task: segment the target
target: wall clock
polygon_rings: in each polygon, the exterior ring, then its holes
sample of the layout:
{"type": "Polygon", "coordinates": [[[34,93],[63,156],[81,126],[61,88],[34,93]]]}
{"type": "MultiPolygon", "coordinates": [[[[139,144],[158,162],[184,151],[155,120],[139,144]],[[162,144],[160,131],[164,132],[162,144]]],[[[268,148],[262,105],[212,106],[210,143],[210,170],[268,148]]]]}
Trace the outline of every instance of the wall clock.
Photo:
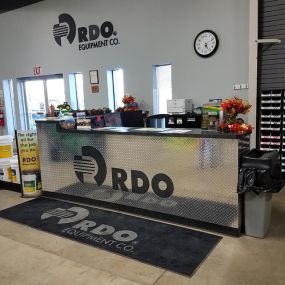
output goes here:
{"type": "Polygon", "coordinates": [[[210,30],[203,30],[205,31],[201,31],[196,37],[194,41],[194,49],[197,54],[202,57],[209,57],[213,55],[217,50],[219,45],[219,41],[218,37],[216,33],[210,30]]]}

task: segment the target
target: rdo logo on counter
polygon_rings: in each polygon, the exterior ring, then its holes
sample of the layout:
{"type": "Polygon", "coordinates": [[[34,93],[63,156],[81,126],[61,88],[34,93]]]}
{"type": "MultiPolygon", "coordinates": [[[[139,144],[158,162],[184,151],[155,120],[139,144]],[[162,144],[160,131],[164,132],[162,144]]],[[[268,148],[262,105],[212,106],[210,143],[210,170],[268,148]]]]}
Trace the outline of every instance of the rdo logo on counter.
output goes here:
{"type": "MultiPolygon", "coordinates": [[[[149,190],[150,186],[156,195],[162,198],[166,198],[170,197],[173,193],[174,189],[174,185],[172,179],[167,175],[163,173],[159,173],[155,175],[150,179],[143,171],[137,170],[131,170],[129,174],[125,169],[117,168],[111,168],[112,186],[113,190],[120,190],[128,192],[130,191],[134,193],[141,194],[145,194],[149,190]],[[126,185],[126,183],[129,179],[131,183],[131,190],[126,185]],[[164,189],[162,189],[161,184],[165,185],[164,189]]],[[[75,173],[80,182],[84,184],[84,175],[94,175],[94,179],[98,186],[101,186],[104,182],[106,178],[107,174],[107,168],[106,163],[102,155],[98,150],[93,147],[89,146],[82,146],[82,154],[84,157],[78,155],[74,156],[74,167],[75,173]]]]}
{"type": "Polygon", "coordinates": [[[67,38],[68,43],[72,44],[76,36],[76,31],[78,35],[79,50],[86,50],[95,48],[111,46],[115,46],[119,44],[119,41],[117,37],[117,33],[114,29],[112,22],[106,21],[99,25],[93,24],[86,27],[82,27],[76,28],[76,24],[72,16],[68,14],[64,13],[59,15],[58,20],[59,23],[53,26],[53,35],[56,42],[59,46],[62,46],[62,38],[67,38]]]}

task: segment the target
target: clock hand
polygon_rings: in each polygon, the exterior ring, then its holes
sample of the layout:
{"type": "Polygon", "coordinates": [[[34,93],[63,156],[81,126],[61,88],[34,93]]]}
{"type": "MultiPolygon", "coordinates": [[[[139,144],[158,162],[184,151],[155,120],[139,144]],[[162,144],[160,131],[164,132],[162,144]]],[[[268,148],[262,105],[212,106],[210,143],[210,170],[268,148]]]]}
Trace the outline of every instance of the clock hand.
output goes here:
{"type": "Polygon", "coordinates": [[[213,40],[210,40],[205,43],[206,44],[212,41],[213,40]]]}

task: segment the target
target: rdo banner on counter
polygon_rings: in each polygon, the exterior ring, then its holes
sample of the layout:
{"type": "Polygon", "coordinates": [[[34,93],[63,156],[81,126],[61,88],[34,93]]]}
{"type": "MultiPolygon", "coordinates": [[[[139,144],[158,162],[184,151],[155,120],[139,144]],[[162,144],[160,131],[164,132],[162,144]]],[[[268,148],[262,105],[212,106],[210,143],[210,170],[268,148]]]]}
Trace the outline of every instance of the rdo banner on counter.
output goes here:
{"type": "Polygon", "coordinates": [[[39,153],[38,148],[37,131],[25,131],[19,130],[21,131],[16,131],[17,137],[17,143],[19,160],[21,177],[22,191],[23,196],[27,197],[31,197],[40,196],[42,189],[40,172],[39,153]]]}

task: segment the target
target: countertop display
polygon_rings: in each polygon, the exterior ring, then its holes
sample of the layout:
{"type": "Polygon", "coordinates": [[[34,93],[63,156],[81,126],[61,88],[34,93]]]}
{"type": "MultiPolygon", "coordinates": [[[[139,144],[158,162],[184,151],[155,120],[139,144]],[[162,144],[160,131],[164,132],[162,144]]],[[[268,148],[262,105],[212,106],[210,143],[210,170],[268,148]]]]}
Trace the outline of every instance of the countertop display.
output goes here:
{"type": "Polygon", "coordinates": [[[181,136],[213,138],[234,139],[245,139],[249,137],[247,134],[229,133],[220,132],[215,130],[207,130],[195,128],[191,129],[173,128],[147,128],[125,127],[108,127],[88,129],[83,129],[77,130],[76,128],[72,129],[61,129],[59,123],[64,120],[58,119],[49,120],[45,119],[35,121],[38,123],[57,123],[58,130],[64,132],[80,132],[87,133],[85,132],[100,133],[116,134],[131,135],[144,135],[175,136],[181,136]]]}

